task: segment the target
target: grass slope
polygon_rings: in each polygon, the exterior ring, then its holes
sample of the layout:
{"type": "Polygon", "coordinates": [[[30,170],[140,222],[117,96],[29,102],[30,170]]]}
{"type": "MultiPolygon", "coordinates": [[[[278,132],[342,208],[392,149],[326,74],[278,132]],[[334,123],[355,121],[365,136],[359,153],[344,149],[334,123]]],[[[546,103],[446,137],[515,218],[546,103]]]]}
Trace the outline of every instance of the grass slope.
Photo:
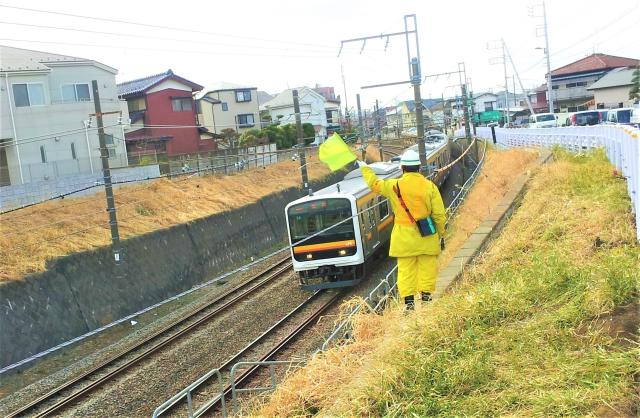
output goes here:
{"type": "MultiPolygon", "coordinates": [[[[300,161],[287,161],[229,176],[180,177],[174,180],[162,179],[139,185],[122,187],[114,189],[120,236],[125,239],[236,208],[256,201],[263,196],[291,187],[300,186],[300,161]]],[[[104,193],[89,196],[53,201],[3,215],[1,220],[0,251],[3,257],[0,267],[0,280],[18,280],[28,274],[44,271],[48,260],[74,253],[111,244],[110,233],[104,193]]],[[[327,175],[330,171],[312,155],[308,161],[309,179],[318,179],[327,175]]]]}
{"type": "Polygon", "coordinates": [[[405,317],[395,308],[382,315],[363,314],[356,320],[353,342],[315,357],[308,366],[291,375],[255,414],[263,416],[636,416],[638,395],[634,388],[634,376],[638,377],[640,360],[637,340],[640,255],[624,181],[614,177],[603,153],[575,156],[556,151],[556,162],[540,170],[531,182],[523,203],[489,250],[466,275],[455,291],[405,317]]]}

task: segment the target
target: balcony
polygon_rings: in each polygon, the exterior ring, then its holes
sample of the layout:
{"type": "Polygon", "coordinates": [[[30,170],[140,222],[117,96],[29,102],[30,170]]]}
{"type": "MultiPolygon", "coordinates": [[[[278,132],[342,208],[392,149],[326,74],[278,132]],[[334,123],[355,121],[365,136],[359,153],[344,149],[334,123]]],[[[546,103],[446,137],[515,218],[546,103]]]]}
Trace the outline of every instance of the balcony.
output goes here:
{"type": "Polygon", "coordinates": [[[561,88],[556,90],[552,90],[553,99],[559,101],[584,99],[585,101],[593,98],[594,96],[593,92],[586,89],[586,87],[573,87],[571,88],[561,88]]]}

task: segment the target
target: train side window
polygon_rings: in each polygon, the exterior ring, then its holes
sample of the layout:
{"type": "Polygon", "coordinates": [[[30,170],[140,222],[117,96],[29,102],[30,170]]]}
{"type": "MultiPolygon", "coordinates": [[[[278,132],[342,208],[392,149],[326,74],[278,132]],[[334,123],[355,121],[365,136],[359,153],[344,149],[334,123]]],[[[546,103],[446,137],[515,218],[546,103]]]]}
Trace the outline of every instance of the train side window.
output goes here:
{"type": "Polygon", "coordinates": [[[369,221],[369,229],[373,229],[374,228],[376,224],[375,217],[375,213],[373,209],[373,205],[375,201],[372,199],[369,203],[367,209],[369,221]]]}
{"type": "Polygon", "coordinates": [[[379,208],[380,218],[381,220],[385,218],[389,215],[389,211],[388,202],[385,198],[381,197],[377,200],[383,202],[379,204],[379,208]]]}

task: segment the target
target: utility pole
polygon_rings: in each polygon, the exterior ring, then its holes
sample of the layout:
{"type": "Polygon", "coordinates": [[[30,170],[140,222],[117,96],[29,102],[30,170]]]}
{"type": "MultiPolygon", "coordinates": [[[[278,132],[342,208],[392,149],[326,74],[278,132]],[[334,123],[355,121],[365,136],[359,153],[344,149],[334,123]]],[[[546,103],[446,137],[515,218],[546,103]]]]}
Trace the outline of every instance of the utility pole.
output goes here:
{"type": "Polygon", "coordinates": [[[119,233],[114,199],[112,186],[112,182],[109,164],[109,155],[106,145],[103,120],[97,80],[92,80],[92,86],[94,102],[94,108],[97,124],[103,176],[107,207],[107,211],[109,214],[109,220],[112,242],[112,253],[116,264],[122,263],[122,258],[119,233]]]}
{"type": "Polygon", "coordinates": [[[547,64],[547,89],[549,108],[549,113],[554,113],[554,108],[552,94],[551,76],[550,63],[550,59],[549,44],[547,24],[546,13],[546,8],[544,0],[542,3],[543,11],[544,26],[545,44],[545,52],[547,64]]]}
{"type": "MultiPolygon", "coordinates": [[[[506,45],[506,43],[504,43],[506,54],[507,52],[507,57],[511,63],[512,64],[512,68],[514,71],[515,76],[517,79],[519,83],[520,87],[522,91],[525,96],[525,100],[532,116],[534,112],[532,105],[524,87],[524,86],[519,76],[519,74],[515,66],[515,64],[506,45]]],[[[514,96],[515,94],[515,84],[514,86],[514,96]]]]}
{"type": "Polygon", "coordinates": [[[299,102],[298,91],[297,89],[293,89],[292,93],[293,95],[293,100],[296,123],[299,151],[300,163],[303,187],[304,190],[309,190],[309,194],[311,191],[309,188],[308,176],[306,163],[305,146],[305,141],[303,135],[303,130],[302,126],[299,102]]]}
{"type": "Polygon", "coordinates": [[[508,82],[506,62],[506,49],[504,39],[502,39],[502,58],[504,70],[505,84],[505,94],[506,116],[506,124],[507,126],[510,122],[510,113],[508,95],[508,82]]]}
{"type": "Polygon", "coordinates": [[[342,40],[338,56],[339,56],[345,43],[356,42],[362,42],[361,54],[364,49],[367,41],[372,39],[383,40],[388,44],[391,37],[402,36],[406,38],[407,62],[409,73],[409,80],[360,87],[362,88],[373,88],[397,85],[411,83],[414,87],[414,94],[416,102],[416,112],[417,126],[418,143],[420,155],[420,159],[423,164],[423,169],[426,169],[426,159],[424,143],[424,126],[422,116],[422,104],[420,96],[420,52],[417,25],[417,18],[415,14],[404,16],[404,31],[391,33],[382,33],[377,35],[344,40],[342,40]],[[414,34],[415,57],[411,57],[411,44],[409,34],[414,34]],[[409,29],[409,23],[410,19],[413,23],[413,29],[409,29]]]}
{"type": "Polygon", "coordinates": [[[366,155],[366,142],[363,124],[360,97],[359,92],[356,96],[357,104],[358,119],[359,129],[360,140],[362,148],[361,152],[362,154],[362,159],[364,162],[366,155]]]}
{"type": "Polygon", "coordinates": [[[382,137],[379,117],[379,106],[378,101],[376,98],[375,109],[375,118],[377,133],[378,147],[379,149],[380,161],[384,161],[383,152],[382,137]]]}
{"type": "Polygon", "coordinates": [[[468,139],[472,138],[471,137],[471,133],[469,117],[468,98],[467,93],[466,84],[461,85],[462,93],[462,98],[463,104],[462,102],[463,107],[465,131],[465,137],[468,139]]]}

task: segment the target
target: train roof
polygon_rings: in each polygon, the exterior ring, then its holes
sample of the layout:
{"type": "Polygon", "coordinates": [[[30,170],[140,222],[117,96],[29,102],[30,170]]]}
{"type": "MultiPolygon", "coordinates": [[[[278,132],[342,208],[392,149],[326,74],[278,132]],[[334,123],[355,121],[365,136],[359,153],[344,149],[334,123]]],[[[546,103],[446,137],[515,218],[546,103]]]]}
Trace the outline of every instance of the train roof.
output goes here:
{"type": "MultiPolygon", "coordinates": [[[[348,172],[343,180],[317,191],[313,191],[312,195],[303,197],[292,202],[290,204],[302,203],[307,201],[325,198],[330,196],[332,198],[338,197],[337,195],[342,194],[346,196],[352,195],[357,199],[369,193],[370,191],[363,178],[359,168],[348,172]]],[[[401,176],[401,171],[399,162],[377,162],[368,165],[380,179],[396,178],[401,176]]],[[[427,142],[426,147],[427,159],[437,152],[447,144],[447,140],[441,141],[427,142]]],[[[408,148],[417,149],[417,144],[408,148]]]]}

